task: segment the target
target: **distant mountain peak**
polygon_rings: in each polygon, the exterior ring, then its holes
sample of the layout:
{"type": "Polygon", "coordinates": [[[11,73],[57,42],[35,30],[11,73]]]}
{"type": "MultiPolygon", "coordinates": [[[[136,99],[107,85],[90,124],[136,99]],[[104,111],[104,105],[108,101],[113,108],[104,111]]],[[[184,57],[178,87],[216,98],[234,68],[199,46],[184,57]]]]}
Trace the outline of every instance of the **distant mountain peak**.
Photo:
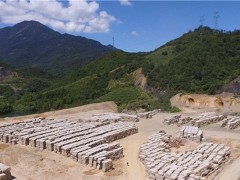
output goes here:
{"type": "Polygon", "coordinates": [[[23,21],[11,27],[7,27],[0,30],[0,62],[17,67],[22,66],[35,67],[52,70],[62,71],[61,67],[62,68],[76,68],[93,60],[111,51],[116,50],[111,47],[102,45],[100,42],[90,39],[84,37],[67,34],[62,34],[53,30],[46,26],[36,21],[23,21]]]}
{"type": "Polygon", "coordinates": [[[55,35],[59,35],[61,34],[57,32],[44,25],[39,22],[35,21],[25,21],[21,22],[13,26],[12,29],[16,34],[17,32],[17,34],[26,32],[27,33],[40,33],[39,35],[41,35],[41,33],[46,33],[48,34],[55,35]]]}

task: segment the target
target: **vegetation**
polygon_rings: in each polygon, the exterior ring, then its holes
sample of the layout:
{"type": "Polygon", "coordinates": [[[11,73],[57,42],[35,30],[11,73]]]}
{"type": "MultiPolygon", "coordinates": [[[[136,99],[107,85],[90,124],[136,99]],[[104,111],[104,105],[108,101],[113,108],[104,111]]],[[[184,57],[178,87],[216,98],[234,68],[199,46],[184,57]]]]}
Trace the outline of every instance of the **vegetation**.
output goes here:
{"type": "Polygon", "coordinates": [[[186,33],[181,37],[168,43],[152,52],[147,54],[137,53],[128,53],[121,51],[113,51],[77,69],[70,67],[68,75],[56,77],[51,75],[42,69],[32,68],[7,68],[17,73],[17,75],[0,82],[0,115],[6,114],[11,112],[24,113],[42,112],[81,105],[94,102],[113,101],[117,103],[119,111],[127,109],[135,110],[141,108],[151,110],[159,108],[165,111],[178,112],[179,108],[171,106],[170,99],[175,93],[180,92],[206,93],[213,94],[223,86],[231,81],[240,75],[240,49],[239,47],[240,31],[228,32],[218,31],[212,30],[206,27],[200,27],[194,31],[186,33]],[[145,89],[141,89],[135,85],[135,81],[133,77],[132,72],[142,67],[148,79],[148,86],[160,92],[159,95],[153,95],[150,90],[145,89]]]}
{"type": "Polygon", "coordinates": [[[228,32],[216,31],[206,27],[201,27],[192,32],[190,32],[175,40],[168,43],[164,46],[146,57],[154,58],[155,54],[161,53],[164,49],[174,49],[177,55],[174,56],[168,52],[165,59],[163,58],[163,63],[156,63],[156,61],[161,61],[161,59],[148,59],[143,67],[144,69],[144,73],[147,74],[149,84],[154,87],[164,90],[183,91],[188,92],[213,94],[225,84],[236,78],[240,75],[240,50],[239,45],[240,31],[228,32]]]}
{"type": "Polygon", "coordinates": [[[9,103],[5,101],[0,99],[0,115],[2,115],[12,112],[13,108],[9,103]]]}
{"type": "Polygon", "coordinates": [[[78,36],[74,36],[69,34],[61,34],[36,21],[24,21],[13,26],[0,29],[0,62],[3,63],[9,64],[16,67],[35,67],[43,69],[59,77],[73,69],[78,68],[83,65],[88,63],[93,60],[116,49],[111,46],[105,46],[97,41],[78,36]]]}

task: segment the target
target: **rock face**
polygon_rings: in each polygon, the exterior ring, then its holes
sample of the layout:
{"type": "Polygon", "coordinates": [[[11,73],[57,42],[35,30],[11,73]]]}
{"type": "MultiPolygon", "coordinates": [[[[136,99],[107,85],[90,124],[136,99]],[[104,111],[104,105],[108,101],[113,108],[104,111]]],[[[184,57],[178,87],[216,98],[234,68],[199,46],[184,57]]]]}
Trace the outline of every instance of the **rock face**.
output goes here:
{"type": "Polygon", "coordinates": [[[208,95],[201,94],[178,94],[171,98],[171,104],[180,108],[194,108],[198,109],[201,108],[205,109],[204,108],[210,109],[208,108],[215,109],[222,109],[226,108],[227,109],[234,110],[240,108],[240,98],[238,97],[236,97],[231,94],[208,95]]]}
{"type": "Polygon", "coordinates": [[[221,90],[221,92],[225,92],[232,93],[239,95],[240,95],[240,77],[237,78],[228,84],[224,86],[221,90]]]}

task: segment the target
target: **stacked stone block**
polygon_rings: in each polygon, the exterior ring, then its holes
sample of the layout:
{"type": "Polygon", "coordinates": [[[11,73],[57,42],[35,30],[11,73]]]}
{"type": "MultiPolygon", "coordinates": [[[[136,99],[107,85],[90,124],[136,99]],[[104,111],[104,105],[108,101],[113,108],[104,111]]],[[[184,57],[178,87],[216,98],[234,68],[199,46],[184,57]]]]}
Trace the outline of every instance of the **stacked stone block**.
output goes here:
{"type": "Polygon", "coordinates": [[[180,137],[192,140],[192,141],[201,142],[203,138],[203,131],[198,128],[199,127],[187,126],[182,126],[181,130],[180,131],[180,137]]]}
{"type": "Polygon", "coordinates": [[[157,109],[155,110],[142,113],[138,113],[137,116],[140,118],[144,118],[148,119],[151,118],[158,113],[161,112],[161,109],[157,109]]]}
{"type": "Polygon", "coordinates": [[[178,122],[181,117],[181,115],[176,115],[168,117],[163,120],[163,123],[168,125],[178,123],[178,122]]]}
{"type": "Polygon", "coordinates": [[[219,114],[209,113],[205,114],[207,113],[203,114],[202,114],[192,120],[191,122],[193,126],[201,127],[204,126],[211,124],[216,123],[220,121],[221,121],[226,118],[226,115],[219,114]]]}
{"type": "Polygon", "coordinates": [[[45,149],[51,151],[61,154],[67,157],[70,157],[83,164],[88,164],[98,169],[102,169],[106,172],[112,168],[112,161],[121,158],[123,155],[123,148],[117,143],[109,144],[109,143],[125,137],[138,132],[138,130],[134,123],[126,122],[107,123],[103,122],[87,123],[81,123],[78,121],[39,119],[26,120],[26,121],[4,124],[0,126],[0,140],[5,143],[20,144],[37,148],[41,150],[45,149]]]}
{"type": "Polygon", "coordinates": [[[116,122],[123,121],[138,122],[139,121],[138,116],[134,115],[132,115],[124,113],[106,113],[102,114],[94,115],[89,119],[84,122],[100,122],[104,123],[102,122],[112,123],[116,122]]]}
{"type": "Polygon", "coordinates": [[[234,129],[238,127],[239,127],[240,123],[240,117],[238,116],[229,116],[225,119],[224,119],[222,123],[222,127],[225,127],[229,129],[234,129]]]}
{"type": "Polygon", "coordinates": [[[10,167],[7,166],[7,165],[0,163],[0,180],[12,180],[12,178],[10,170],[11,170],[10,167]]]}
{"type": "Polygon", "coordinates": [[[197,179],[201,180],[206,179],[207,176],[215,170],[219,168],[225,160],[227,160],[230,154],[230,148],[222,144],[217,144],[205,142],[199,145],[195,150],[187,152],[181,153],[183,152],[174,153],[176,152],[171,152],[171,148],[167,142],[170,142],[172,137],[163,132],[161,132],[154,135],[150,136],[145,144],[140,147],[140,154],[139,156],[143,163],[146,169],[147,174],[149,179],[154,180],[173,179],[190,179],[192,180],[197,179]]]}

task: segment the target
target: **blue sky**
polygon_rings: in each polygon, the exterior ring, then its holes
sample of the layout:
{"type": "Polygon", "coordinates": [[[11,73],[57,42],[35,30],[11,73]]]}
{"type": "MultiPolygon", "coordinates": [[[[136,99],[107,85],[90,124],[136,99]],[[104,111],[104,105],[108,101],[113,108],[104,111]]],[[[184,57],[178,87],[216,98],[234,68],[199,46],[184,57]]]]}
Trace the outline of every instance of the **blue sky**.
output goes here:
{"type": "MultiPolygon", "coordinates": [[[[198,27],[200,24],[199,20],[201,15],[205,17],[204,25],[214,28],[214,13],[218,11],[220,16],[218,22],[218,29],[231,30],[240,29],[240,2],[236,1],[235,2],[215,1],[210,2],[204,1],[200,2],[192,1],[184,1],[186,2],[176,1],[167,2],[161,1],[130,1],[131,5],[121,5],[119,1],[98,1],[94,4],[91,4],[91,7],[85,4],[85,6],[90,10],[81,16],[90,16],[89,12],[99,13],[104,10],[107,13],[102,16],[97,16],[99,23],[87,26],[82,28],[82,24],[78,23],[77,30],[69,27],[73,26],[61,27],[56,25],[52,26],[51,21],[47,21],[46,19],[40,19],[47,25],[63,33],[65,32],[86,37],[100,41],[103,44],[111,44],[113,36],[115,39],[115,46],[120,49],[131,52],[146,51],[151,51],[171,40],[180,36],[185,33],[198,27]],[[100,26],[102,21],[105,26],[100,26]]],[[[16,18],[14,21],[4,14],[0,13],[0,27],[2,27],[13,24],[22,19],[16,18]]],[[[75,22],[76,20],[75,16],[66,20],[75,22]]],[[[64,2],[64,6],[68,7],[68,3],[64,2]]],[[[51,9],[55,9],[55,4],[53,4],[51,9]]],[[[51,16],[49,13],[45,13],[45,16],[51,16]]],[[[21,16],[26,17],[29,21],[29,16],[21,16]]],[[[82,11],[78,8],[76,12],[82,11]]],[[[88,17],[83,20],[87,21],[88,17]]]]}

